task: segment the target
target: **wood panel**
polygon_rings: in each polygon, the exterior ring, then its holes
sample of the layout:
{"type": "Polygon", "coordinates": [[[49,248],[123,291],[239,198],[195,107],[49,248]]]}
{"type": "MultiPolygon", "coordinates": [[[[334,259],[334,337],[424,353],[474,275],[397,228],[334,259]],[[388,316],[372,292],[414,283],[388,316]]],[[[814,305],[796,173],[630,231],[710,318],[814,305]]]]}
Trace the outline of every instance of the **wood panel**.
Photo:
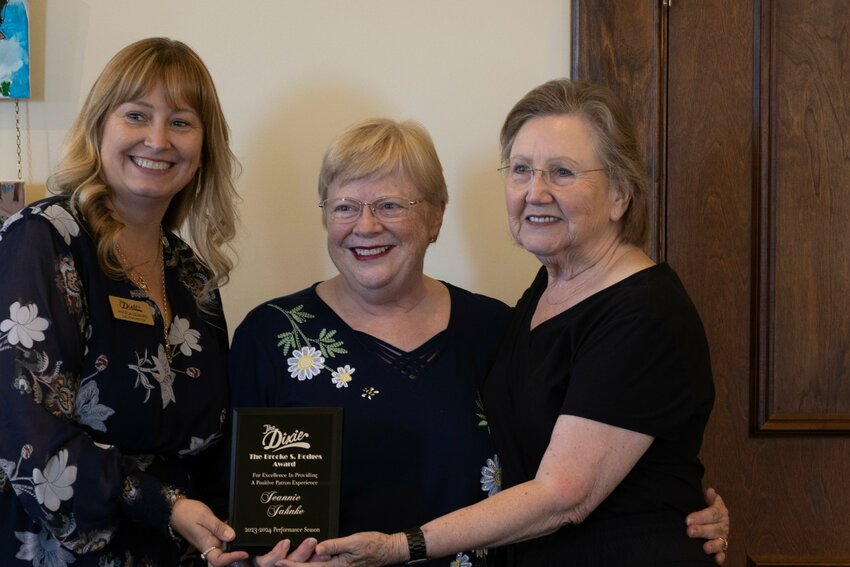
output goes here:
{"type": "MultiPolygon", "coordinates": [[[[808,227],[793,228],[803,220],[774,180],[776,160],[773,144],[784,143],[788,134],[765,136],[761,97],[763,80],[761,62],[780,32],[779,58],[770,59],[774,74],[782,57],[781,75],[816,68],[825,48],[814,46],[824,34],[844,67],[850,62],[850,48],[836,48],[850,35],[850,4],[845,0],[780,0],[766,6],[758,0],[674,0],[665,17],[663,0],[634,0],[616,3],[574,0],[574,70],[574,75],[610,84],[629,105],[663,109],[662,115],[650,122],[641,140],[667,146],[646,149],[646,155],[658,157],[661,201],[651,212],[657,217],[660,253],[681,276],[700,311],[709,337],[717,394],[701,457],[706,466],[705,485],[717,487],[731,508],[732,528],[727,566],[843,565],[850,554],[850,439],[841,433],[800,435],[800,427],[781,423],[787,411],[797,421],[840,418],[847,403],[847,371],[838,362],[850,342],[838,343],[828,335],[850,319],[836,314],[825,320],[798,307],[796,297],[781,294],[783,305],[776,307],[777,274],[795,290],[804,290],[807,271],[794,276],[794,265],[817,266],[819,279],[831,279],[837,274],[829,268],[848,258],[832,258],[846,243],[826,245],[827,237],[848,241],[838,230],[843,209],[835,202],[839,189],[824,194],[824,183],[847,171],[849,128],[812,128],[829,113],[822,104],[843,111],[850,89],[835,85],[802,93],[775,92],[787,103],[780,126],[787,130],[810,121],[806,134],[811,152],[806,159],[784,154],[784,180],[820,179],[822,202],[809,212],[808,227]],[[833,350],[828,366],[836,381],[825,383],[826,391],[791,404],[796,393],[817,390],[811,376],[789,380],[772,410],[770,421],[787,430],[772,436],[753,436],[752,406],[758,399],[760,370],[771,360],[791,360],[801,368],[819,368],[813,353],[824,354],[826,345],[833,350]],[[636,100],[631,89],[618,87],[621,78],[630,75],[622,67],[648,60],[661,54],[659,91],[636,100]],[[793,329],[777,329],[781,317],[782,327],[793,327],[798,318],[815,337],[807,337],[800,346],[787,339],[793,329]],[[770,353],[760,349],[760,338],[785,333],[780,353],[775,342],[770,353]],[[799,239],[820,238],[819,251],[792,241],[795,233],[799,239]],[[804,100],[814,107],[801,114],[793,111],[804,100]],[[655,45],[647,47],[647,33],[656,33],[655,45]],[[774,261],[773,274],[762,264],[768,257],[774,261]],[[767,196],[773,196],[774,212],[766,211],[767,196]],[[652,55],[631,54],[632,50],[651,49],[652,55]],[[614,37],[620,48],[600,57],[609,50],[614,37]],[[763,29],[763,12],[773,13],[763,29]],[[653,136],[652,125],[667,129],[653,136]],[[771,239],[762,238],[769,223],[771,239]],[[823,403],[826,395],[842,398],[823,403]]],[[[823,290],[840,289],[850,278],[840,275],[846,282],[818,282],[811,293],[841,301],[823,290]]],[[[833,64],[833,75],[847,72],[833,64]]],[[[847,181],[840,187],[850,196],[847,181]]],[[[647,113],[637,110],[636,121],[647,113]]],[[[781,372],[773,380],[787,380],[781,372]]]]}
{"type": "Polygon", "coordinates": [[[850,240],[846,236],[850,221],[850,142],[845,133],[850,131],[850,38],[847,30],[850,8],[845,1],[811,1],[762,2],[759,11],[761,35],[759,86],[760,125],[760,232],[759,346],[760,360],[754,426],[760,433],[798,431],[833,432],[850,431],[850,300],[850,240]]]}
{"type": "Polygon", "coordinates": [[[676,0],[668,12],[667,179],[666,245],[668,262],[679,274],[700,312],[709,339],[717,399],[706,433],[701,457],[706,467],[706,485],[716,487],[728,502],[733,520],[728,562],[731,566],[742,567],[761,526],[756,506],[765,506],[765,497],[754,484],[754,472],[761,470],[760,459],[773,455],[752,453],[748,444],[750,405],[749,395],[753,357],[752,320],[754,202],[753,91],[753,66],[754,32],[752,7],[748,2],[734,1],[729,2],[676,0]]]}
{"type": "Polygon", "coordinates": [[[666,80],[662,65],[664,45],[659,43],[662,13],[656,3],[643,1],[625,3],[620,0],[597,0],[593,2],[572,0],[572,77],[608,85],[623,96],[623,100],[631,114],[639,145],[642,150],[650,182],[648,205],[651,210],[647,251],[652,258],[663,260],[663,225],[657,221],[663,217],[664,194],[662,139],[665,129],[661,123],[664,105],[662,83],[666,80]],[[595,47],[592,52],[579,47],[585,37],[593,37],[595,47]]]}

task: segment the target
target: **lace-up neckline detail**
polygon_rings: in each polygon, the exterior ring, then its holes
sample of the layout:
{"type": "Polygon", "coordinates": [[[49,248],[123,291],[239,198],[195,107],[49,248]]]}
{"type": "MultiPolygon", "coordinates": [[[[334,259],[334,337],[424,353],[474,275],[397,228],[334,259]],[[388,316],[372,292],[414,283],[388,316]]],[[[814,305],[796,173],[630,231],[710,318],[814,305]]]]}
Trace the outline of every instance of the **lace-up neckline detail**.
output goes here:
{"type": "Polygon", "coordinates": [[[443,330],[420,346],[409,352],[403,351],[394,346],[368,334],[359,332],[362,337],[375,346],[375,354],[384,362],[405,377],[411,380],[417,379],[437,356],[444,346],[446,338],[446,330],[443,330]]]}

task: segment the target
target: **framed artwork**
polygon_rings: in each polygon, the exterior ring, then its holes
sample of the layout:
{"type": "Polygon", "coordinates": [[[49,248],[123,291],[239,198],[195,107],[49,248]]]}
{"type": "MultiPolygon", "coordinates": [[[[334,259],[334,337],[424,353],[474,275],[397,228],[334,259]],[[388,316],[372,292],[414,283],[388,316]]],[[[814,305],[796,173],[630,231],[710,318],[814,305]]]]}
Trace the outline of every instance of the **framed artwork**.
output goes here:
{"type": "Polygon", "coordinates": [[[0,98],[30,98],[29,28],[28,11],[28,0],[0,0],[0,98]]]}
{"type": "Polygon", "coordinates": [[[10,217],[22,209],[25,203],[25,190],[23,181],[0,181],[0,226],[4,223],[8,217],[10,217]]]}

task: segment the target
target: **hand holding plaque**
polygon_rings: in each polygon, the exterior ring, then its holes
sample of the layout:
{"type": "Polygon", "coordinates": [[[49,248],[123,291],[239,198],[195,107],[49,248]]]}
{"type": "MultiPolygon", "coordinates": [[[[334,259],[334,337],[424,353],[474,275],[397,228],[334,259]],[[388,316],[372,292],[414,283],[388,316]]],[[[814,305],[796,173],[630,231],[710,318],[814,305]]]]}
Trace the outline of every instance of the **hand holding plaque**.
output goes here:
{"type": "Polygon", "coordinates": [[[230,524],[237,533],[229,549],[246,551],[255,555],[266,553],[281,539],[291,539],[293,549],[309,536],[321,540],[337,536],[338,530],[342,408],[235,408],[234,412],[230,496],[230,524]]]}

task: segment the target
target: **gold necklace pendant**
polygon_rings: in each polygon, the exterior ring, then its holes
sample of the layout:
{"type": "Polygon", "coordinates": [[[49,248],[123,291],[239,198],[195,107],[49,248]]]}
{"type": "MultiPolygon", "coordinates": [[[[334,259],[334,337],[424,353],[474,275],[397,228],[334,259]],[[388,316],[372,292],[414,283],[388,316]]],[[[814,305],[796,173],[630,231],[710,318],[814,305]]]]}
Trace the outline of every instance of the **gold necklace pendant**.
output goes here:
{"type": "MultiPolygon", "coordinates": [[[[170,366],[173,360],[173,355],[172,346],[169,339],[169,331],[167,323],[169,319],[169,312],[168,299],[166,291],[165,274],[164,244],[165,238],[164,231],[160,225],[160,239],[159,246],[155,260],[160,260],[161,292],[162,301],[161,314],[163,327],[164,349],[167,360],[170,366]]],[[[144,276],[133,268],[130,264],[120,245],[116,242],[115,247],[116,255],[129,280],[133,282],[152,302],[156,303],[151,294],[151,288],[144,276]]]]}
{"type": "Polygon", "coordinates": [[[169,312],[168,299],[166,291],[165,272],[164,243],[165,237],[161,224],[160,227],[160,243],[159,254],[161,257],[160,269],[161,267],[161,291],[163,303],[163,326],[165,353],[169,366],[173,360],[172,347],[169,338],[169,329],[165,322],[169,320],[169,312]]]}

